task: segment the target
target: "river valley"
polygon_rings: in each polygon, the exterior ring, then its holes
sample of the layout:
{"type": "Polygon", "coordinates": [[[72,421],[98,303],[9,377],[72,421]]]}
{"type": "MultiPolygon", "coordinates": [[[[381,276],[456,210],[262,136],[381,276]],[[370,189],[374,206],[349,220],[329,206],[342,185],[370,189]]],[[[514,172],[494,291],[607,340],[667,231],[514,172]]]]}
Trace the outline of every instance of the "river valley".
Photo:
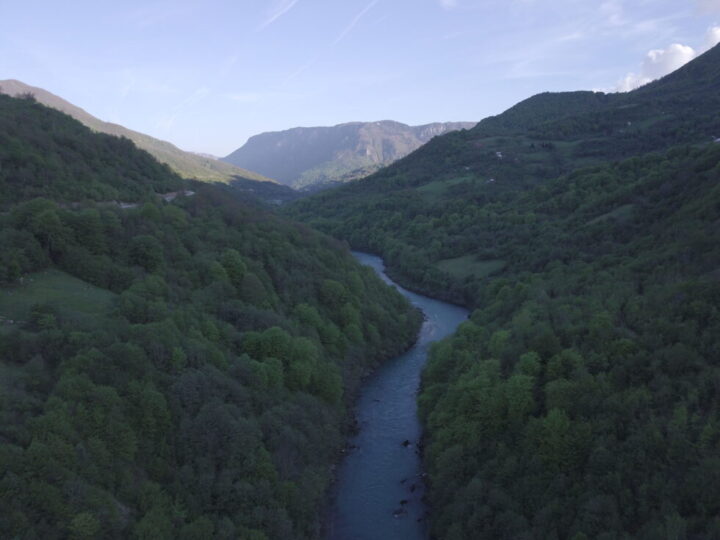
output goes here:
{"type": "Polygon", "coordinates": [[[421,373],[431,344],[451,334],[468,316],[468,310],[404,290],[385,275],[383,261],[377,256],[355,252],[355,256],[361,263],[372,267],[384,281],[394,286],[425,314],[425,319],[416,344],[404,354],[385,363],[366,383],[356,405],[356,415],[359,431],[350,442],[350,452],[340,466],[327,528],[329,540],[419,540],[427,537],[426,517],[427,511],[423,502],[424,486],[418,443],[421,437],[421,428],[417,415],[417,395],[421,373]]]}

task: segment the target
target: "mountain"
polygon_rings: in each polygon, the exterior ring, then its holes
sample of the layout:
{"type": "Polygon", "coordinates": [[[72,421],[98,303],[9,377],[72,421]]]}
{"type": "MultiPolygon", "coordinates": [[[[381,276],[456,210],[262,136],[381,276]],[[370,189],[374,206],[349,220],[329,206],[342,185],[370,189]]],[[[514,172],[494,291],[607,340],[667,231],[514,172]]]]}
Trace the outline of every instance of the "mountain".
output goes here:
{"type": "MultiPolygon", "coordinates": [[[[459,284],[447,270],[447,263],[473,249],[487,250],[496,243],[488,230],[478,231],[472,236],[447,219],[452,214],[463,215],[461,222],[471,226],[475,207],[488,208],[511,199],[526,189],[539,189],[548,181],[584,168],[667,150],[682,145],[701,145],[713,142],[720,133],[720,92],[720,48],[715,47],[675,72],[655,82],[625,94],[606,94],[598,92],[543,93],[525,100],[500,115],[484,119],[471,130],[454,132],[435,138],[413,153],[363,180],[307,198],[293,206],[293,214],[351,242],[355,247],[383,254],[398,278],[409,280],[419,289],[426,281],[435,290],[438,282],[459,284]],[[442,247],[432,248],[426,234],[417,232],[413,225],[424,231],[431,216],[439,220],[431,226],[442,247]],[[409,253],[423,256],[422,264],[410,261],[409,253]],[[461,243],[455,236],[459,233],[465,237],[461,243]]],[[[443,288],[446,298],[460,302],[469,302],[457,286],[443,288]]]]}
{"type": "Polygon", "coordinates": [[[228,185],[185,180],[126,139],[93,132],[69,116],[31,100],[0,95],[0,492],[1,538],[140,538],[166,540],[178,538],[248,538],[274,540],[319,538],[326,493],[352,427],[350,411],[361,380],[385,359],[398,355],[415,340],[421,317],[400,294],[355,261],[343,243],[243,202],[228,185]]]}
{"type": "Polygon", "coordinates": [[[43,89],[31,86],[16,80],[2,80],[0,84],[0,92],[13,96],[32,95],[39,102],[68,114],[94,131],[127,138],[134,142],[138,147],[147,151],[159,161],[166,164],[181,176],[206,181],[214,181],[227,182],[235,178],[241,178],[258,181],[271,181],[270,179],[256,173],[233,166],[208,156],[182,151],[172,144],[126,128],[116,124],[105,122],[91,115],[84,110],[43,89]]]}
{"type": "Polygon", "coordinates": [[[428,475],[432,535],[438,538],[720,538],[720,467],[717,457],[720,445],[717,354],[720,349],[720,183],[720,45],[669,76],[627,94],[576,92],[536,95],[468,130],[438,137],[405,158],[361,181],[330,190],[290,205],[289,214],[349,242],[355,248],[382,254],[392,275],[405,286],[473,307],[471,319],[451,338],[432,349],[418,402],[426,434],[424,460],[428,475]]]}
{"type": "Polygon", "coordinates": [[[347,182],[364,176],[405,156],[432,138],[452,131],[472,128],[473,122],[436,123],[420,126],[411,126],[391,121],[366,123],[356,122],[327,127],[296,128],[284,131],[265,133],[250,138],[246,144],[223,159],[228,163],[253,170],[296,188],[301,188],[317,184],[347,182]]]}
{"type": "Polygon", "coordinates": [[[184,190],[189,183],[127,139],[92,131],[77,121],[58,111],[44,106],[31,99],[14,99],[0,93],[0,210],[6,210],[16,203],[42,197],[67,205],[89,201],[103,202],[110,201],[137,203],[146,199],[154,199],[157,194],[184,190]]]}

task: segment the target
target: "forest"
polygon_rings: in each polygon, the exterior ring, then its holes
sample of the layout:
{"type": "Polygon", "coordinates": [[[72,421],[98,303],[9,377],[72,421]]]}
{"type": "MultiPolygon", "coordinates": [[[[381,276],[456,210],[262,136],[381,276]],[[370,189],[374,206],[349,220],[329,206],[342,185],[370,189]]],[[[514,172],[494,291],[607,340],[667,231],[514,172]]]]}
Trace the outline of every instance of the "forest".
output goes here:
{"type": "Polygon", "coordinates": [[[94,133],[68,117],[29,100],[0,96],[0,435],[0,536],[4,538],[274,539],[318,538],[326,492],[351,427],[349,410],[361,380],[383,360],[400,353],[414,341],[421,317],[398,293],[384,285],[370,269],[358,265],[342,243],[242,201],[230,188],[184,181],[128,141],[94,133]],[[158,194],[189,189],[188,193],[166,203],[158,194]],[[135,205],[121,208],[115,201],[131,201],[135,205]]]}
{"type": "Polygon", "coordinates": [[[415,153],[363,181],[293,203],[288,213],[361,249],[383,255],[394,278],[409,288],[474,308],[473,314],[454,336],[435,346],[424,375],[419,407],[426,432],[424,459],[428,471],[433,537],[450,539],[499,538],[525,539],[716,538],[720,536],[720,428],[719,419],[720,278],[720,145],[714,141],[719,119],[720,48],[715,48],[671,75],[628,94],[607,95],[589,92],[538,95],[470,130],[436,138],[415,153]]]}
{"type": "MultiPolygon", "coordinates": [[[[578,171],[667,152],[674,148],[704,148],[720,135],[720,95],[716,92],[720,79],[720,46],[715,48],[666,77],[626,94],[605,94],[594,92],[543,93],[529,98],[497,116],[484,119],[474,128],[436,137],[414,153],[362,181],[332,189],[289,206],[288,214],[348,242],[355,248],[383,255],[394,277],[429,295],[472,306],[474,301],[473,285],[465,282],[467,278],[483,280],[488,272],[503,267],[502,246],[497,240],[492,222],[496,210],[515,204],[515,199],[530,190],[539,193],[551,182],[578,171]]],[[[571,197],[584,194],[561,193],[571,205],[571,197]]]]}
{"type": "Polygon", "coordinates": [[[494,220],[507,264],[505,271],[476,289],[474,314],[455,336],[435,348],[424,376],[420,407],[430,436],[425,457],[431,479],[431,499],[437,505],[433,528],[444,538],[534,538],[714,538],[720,535],[720,480],[718,404],[720,333],[717,230],[720,205],[720,146],[702,151],[682,151],[565,177],[541,194],[529,193],[524,213],[516,206],[494,220]]]}
{"type": "MultiPolygon", "coordinates": [[[[716,47],[669,76],[627,94],[580,92],[537,95],[471,129],[438,137],[409,156],[363,180],[290,203],[278,213],[260,205],[253,185],[216,186],[183,179],[126,139],[98,134],[29,97],[0,99],[0,538],[277,539],[320,537],[328,487],[353,425],[350,410],[363,379],[385,360],[405,351],[416,338],[422,317],[403,297],[352,258],[347,246],[382,255],[393,278],[414,290],[470,307],[474,312],[455,335],[433,346],[419,395],[432,536],[447,539],[711,539],[720,537],[720,154],[720,47],[716,47]]],[[[293,197],[267,186],[263,193],[289,202],[293,197]]]]}

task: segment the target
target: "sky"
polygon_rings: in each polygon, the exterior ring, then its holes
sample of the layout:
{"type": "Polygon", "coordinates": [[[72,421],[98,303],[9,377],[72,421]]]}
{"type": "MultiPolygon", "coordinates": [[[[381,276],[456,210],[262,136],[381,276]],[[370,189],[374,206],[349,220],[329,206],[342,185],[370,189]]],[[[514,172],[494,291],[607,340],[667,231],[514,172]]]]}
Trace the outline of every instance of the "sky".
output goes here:
{"type": "Polygon", "coordinates": [[[720,0],[213,0],[75,1],[0,0],[0,79],[17,79],[53,92],[98,117],[174,143],[182,149],[226,156],[255,134],[301,126],[333,125],[350,121],[395,120],[413,125],[442,121],[479,121],[539,92],[575,90],[626,91],[668,73],[720,41],[720,0]]]}

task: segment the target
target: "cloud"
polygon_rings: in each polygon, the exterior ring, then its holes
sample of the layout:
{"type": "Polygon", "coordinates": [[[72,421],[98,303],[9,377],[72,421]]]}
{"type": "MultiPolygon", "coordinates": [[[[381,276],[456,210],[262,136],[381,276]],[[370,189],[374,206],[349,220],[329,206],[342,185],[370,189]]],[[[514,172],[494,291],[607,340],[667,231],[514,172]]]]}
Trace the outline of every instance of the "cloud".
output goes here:
{"type": "Polygon", "coordinates": [[[458,0],[439,0],[439,4],[445,9],[451,9],[457,7],[458,2],[456,1],[458,0]]]}
{"type": "Polygon", "coordinates": [[[202,101],[211,94],[211,89],[206,86],[200,86],[193,92],[179,103],[175,107],[171,114],[162,118],[156,123],[156,127],[159,128],[168,130],[173,128],[177,120],[185,111],[187,109],[202,101]]]}
{"type": "MultiPolygon", "coordinates": [[[[367,12],[375,6],[380,0],[371,0],[353,19],[340,33],[336,39],[331,43],[328,49],[331,49],[338,45],[357,25],[367,12]]],[[[293,72],[283,81],[282,86],[285,86],[317,63],[323,55],[325,51],[321,51],[308,61],[293,72]]]]}
{"type": "Polygon", "coordinates": [[[600,11],[608,25],[616,27],[625,25],[627,22],[623,5],[620,0],[607,0],[601,4],[600,11]]]}
{"type": "Polygon", "coordinates": [[[377,4],[380,0],[373,0],[363,8],[355,17],[351,22],[339,35],[333,43],[333,47],[341,41],[351,32],[367,12],[377,4]]]}
{"type": "Polygon", "coordinates": [[[720,0],[697,0],[697,4],[701,11],[705,12],[709,12],[720,11],[720,0]]]}
{"type": "Polygon", "coordinates": [[[617,85],[614,91],[623,92],[630,91],[671,73],[719,43],[720,43],[720,26],[716,26],[709,29],[705,36],[705,40],[701,49],[697,51],[691,46],[675,43],[664,49],[656,49],[648,52],[638,73],[628,73],[617,85]]]}
{"type": "Polygon", "coordinates": [[[664,49],[658,49],[649,51],[642,65],[639,73],[629,73],[618,85],[617,90],[621,92],[626,92],[635,89],[672,72],[679,68],[697,56],[696,50],[689,46],[675,43],[664,49]]]}
{"type": "Polygon", "coordinates": [[[243,105],[259,103],[265,101],[294,100],[302,96],[294,93],[275,91],[241,91],[239,92],[227,93],[223,94],[224,97],[230,100],[243,105]]]}
{"type": "Polygon", "coordinates": [[[704,50],[708,50],[720,43],[720,26],[714,26],[707,31],[704,47],[704,50]]]}
{"type": "Polygon", "coordinates": [[[275,4],[262,24],[258,27],[258,31],[261,31],[269,26],[292,9],[300,0],[280,0],[280,1],[275,3],[275,4]]]}

